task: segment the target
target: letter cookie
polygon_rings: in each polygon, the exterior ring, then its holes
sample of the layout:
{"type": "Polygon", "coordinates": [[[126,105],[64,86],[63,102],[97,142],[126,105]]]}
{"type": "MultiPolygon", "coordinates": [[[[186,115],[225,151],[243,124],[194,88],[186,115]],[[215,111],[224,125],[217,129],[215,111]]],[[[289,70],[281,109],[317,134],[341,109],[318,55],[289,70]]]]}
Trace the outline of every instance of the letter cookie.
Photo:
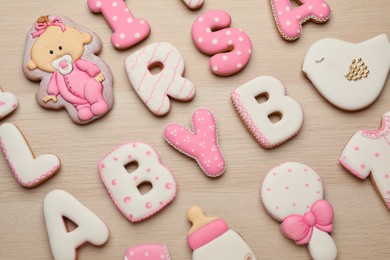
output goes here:
{"type": "Polygon", "coordinates": [[[274,17],[279,31],[284,39],[289,41],[293,41],[297,39],[301,36],[302,30],[302,24],[310,20],[317,23],[324,23],[330,18],[331,14],[331,10],[329,6],[326,1],[322,0],[293,0],[301,5],[297,8],[293,8],[290,0],[270,0],[274,17]]]}
{"type": "Polygon", "coordinates": [[[60,168],[60,161],[58,157],[52,154],[44,154],[35,158],[23,135],[18,128],[18,127],[10,123],[5,123],[0,126],[0,146],[5,158],[9,165],[17,181],[24,187],[31,188],[38,185],[58,172],[60,168]]]}
{"type": "Polygon", "coordinates": [[[162,116],[168,113],[170,109],[170,101],[168,96],[181,101],[189,101],[195,96],[195,88],[192,82],[182,77],[184,70],[184,61],[182,56],[178,50],[171,44],[164,42],[159,42],[147,46],[130,55],[125,61],[125,65],[129,80],[132,86],[138,95],[151,112],[158,116],[162,116]],[[161,66],[162,70],[156,75],[151,74],[149,69],[155,66],[161,66]]]}
{"type": "Polygon", "coordinates": [[[331,38],[322,39],[313,44],[306,53],[303,64],[303,71],[323,97],[332,104],[337,107],[346,110],[353,111],[362,109],[370,105],[377,99],[385,85],[390,69],[390,44],[387,35],[383,34],[363,42],[355,44],[331,38]]]}
{"type": "Polygon", "coordinates": [[[109,232],[107,227],[101,219],[69,193],[62,190],[53,190],[47,194],[44,200],[44,214],[49,241],[52,253],[54,259],[77,259],[77,249],[85,243],[88,242],[97,246],[103,245],[109,239],[109,232]],[[69,233],[64,222],[64,217],[74,222],[78,227],[69,233]]]}
{"type": "Polygon", "coordinates": [[[142,41],[148,37],[150,32],[150,27],[149,23],[145,20],[141,19],[136,19],[132,14],[124,2],[124,0],[88,0],[87,4],[90,10],[95,13],[102,13],[111,28],[114,32],[111,37],[111,41],[113,46],[120,50],[124,50],[129,48],[133,46],[142,41]]]}
{"type": "Polygon", "coordinates": [[[86,124],[106,114],[111,108],[113,104],[113,100],[112,83],[113,79],[112,74],[107,64],[101,59],[95,55],[101,50],[101,42],[98,36],[91,31],[81,26],[75,24],[65,17],[55,16],[41,16],[37,21],[26,37],[26,46],[23,63],[23,72],[30,79],[34,81],[40,81],[40,87],[36,94],[36,100],[43,107],[50,109],[56,109],[65,108],[74,122],[80,124],[86,124]]]}
{"type": "Polygon", "coordinates": [[[188,234],[187,241],[193,251],[192,260],[256,260],[255,255],[240,234],[230,229],[227,224],[223,219],[215,217],[209,217],[205,216],[203,210],[197,206],[192,206],[188,212],[188,220],[192,223],[192,227],[188,234]]]}
{"type": "Polygon", "coordinates": [[[208,177],[217,177],[224,173],[225,169],[225,160],[223,156],[218,143],[217,126],[213,115],[209,110],[203,109],[197,109],[192,116],[192,131],[178,124],[170,124],[165,127],[164,132],[164,137],[171,146],[188,156],[196,160],[199,166],[208,177]]]}
{"type": "Polygon", "coordinates": [[[205,0],[182,0],[189,9],[194,10],[201,8],[203,5],[205,0]]]}
{"type": "Polygon", "coordinates": [[[165,245],[151,244],[145,244],[143,245],[139,245],[128,249],[125,253],[124,260],[170,260],[170,256],[168,250],[168,249],[165,245]]]}
{"type": "Polygon", "coordinates": [[[9,92],[3,92],[1,88],[0,89],[0,120],[4,118],[10,114],[16,109],[18,105],[18,101],[15,95],[9,92]]]}
{"type": "Polygon", "coordinates": [[[118,147],[102,159],[99,163],[99,170],[101,178],[114,203],[124,216],[132,222],[138,222],[153,215],[162,209],[172,201],[176,197],[177,186],[173,175],[160,161],[158,153],[149,145],[139,142],[131,142],[118,147]],[[149,183],[153,186],[150,191],[142,195],[138,189],[138,185],[149,183]],[[133,162],[138,163],[138,168],[129,174],[125,166],[133,162]]]}
{"type": "Polygon", "coordinates": [[[258,142],[265,148],[271,148],[279,145],[294,137],[298,133],[302,126],[303,122],[303,112],[302,108],[298,102],[292,98],[286,95],[286,90],[280,81],[272,77],[266,76],[260,76],[246,83],[230,93],[232,101],[239,115],[249,130],[258,142]],[[280,121],[274,123],[270,120],[269,116],[276,113],[281,117],[280,121]],[[263,103],[259,104],[255,97],[263,96],[268,99],[263,103]]]}
{"type": "Polygon", "coordinates": [[[269,214],[275,219],[281,223],[281,232],[288,238],[295,241],[297,245],[303,245],[307,244],[311,257],[315,259],[331,260],[337,258],[337,248],[333,239],[328,233],[333,231],[333,221],[334,213],[332,205],[324,199],[324,189],[323,184],[318,174],[312,169],[306,165],[294,162],[288,162],[275,167],[266,174],[261,187],[261,197],[263,205],[269,214]]]}
{"type": "Polygon", "coordinates": [[[350,172],[357,177],[364,180],[371,174],[372,178],[379,193],[388,208],[390,209],[390,111],[382,116],[382,125],[380,129],[376,131],[368,131],[370,130],[359,131],[351,138],[345,147],[340,157],[339,162],[350,172]]]}
{"type": "Polygon", "coordinates": [[[250,59],[252,51],[252,44],[250,39],[247,34],[240,30],[235,28],[229,28],[231,22],[231,18],[227,12],[220,10],[215,10],[204,13],[197,18],[192,27],[192,36],[194,43],[199,50],[204,53],[211,56],[209,64],[211,71],[218,76],[227,76],[232,75],[242,70],[246,66],[250,59]]]}

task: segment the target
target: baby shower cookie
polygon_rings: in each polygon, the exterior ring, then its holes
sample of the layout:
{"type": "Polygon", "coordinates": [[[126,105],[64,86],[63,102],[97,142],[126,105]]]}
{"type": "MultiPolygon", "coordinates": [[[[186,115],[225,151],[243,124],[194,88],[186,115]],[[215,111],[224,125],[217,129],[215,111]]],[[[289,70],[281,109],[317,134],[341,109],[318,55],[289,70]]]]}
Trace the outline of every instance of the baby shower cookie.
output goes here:
{"type": "Polygon", "coordinates": [[[226,168],[225,161],[218,143],[218,136],[216,123],[213,114],[208,109],[198,109],[193,113],[191,122],[192,126],[192,131],[183,126],[176,124],[170,124],[165,127],[164,132],[164,138],[174,148],[188,156],[196,160],[199,166],[208,177],[217,177],[223,174],[226,168]]]}
{"type": "Polygon", "coordinates": [[[331,10],[329,6],[325,0],[306,0],[296,1],[299,5],[299,7],[295,8],[291,5],[291,0],[270,0],[273,13],[275,21],[279,31],[284,39],[289,41],[293,41],[297,39],[301,36],[302,30],[302,24],[308,21],[312,21],[318,23],[323,23],[328,21],[331,15],[331,10]]]}
{"type": "Polygon", "coordinates": [[[326,38],[316,42],[309,48],[304,59],[303,67],[303,71],[317,89],[325,99],[335,106],[342,109],[352,111],[362,109],[372,104],[379,96],[385,84],[390,68],[390,44],[387,35],[383,34],[363,42],[355,44],[331,38],[326,38]]]}
{"type": "Polygon", "coordinates": [[[106,20],[109,25],[114,32],[111,37],[111,42],[114,47],[120,50],[124,50],[129,48],[133,46],[142,41],[148,37],[150,33],[150,26],[148,22],[143,19],[139,19],[135,18],[123,0],[88,0],[87,3],[90,10],[95,13],[102,13],[106,20]]]}
{"type": "Polygon", "coordinates": [[[9,92],[3,92],[1,88],[0,89],[0,120],[4,118],[10,114],[16,109],[18,105],[18,101],[16,97],[13,93],[9,92]]]}
{"type": "Polygon", "coordinates": [[[190,247],[193,250],[192,259],[195,260],[256,260],[255,255],[240,234],[230,229],[227,224],[223,219],[215,217],[207,217],[199,206],[192,206],[188,212],[188,220],[192,223],[192,227],[187,236],[187,241],[190,247]]]}
{"type": "Polygon", "coordinates": [[[9,166],[18,182],[24,187],[31,188],[38,185],[58,172],[60,168],[60,160],[55,154],[44,154],[37,157],[34,156],[28,144],[23,135],[16,125],[9,123],[5,123],[0,126],[0,147],[9,166]]]}
{"type": "Polygon", "coordinates": [[[372,179],[380,195],[389,209],[390,209],[390,111],[383,115],[382,120],[382,125],[380,129],[376,131],[362,130],[355,133],[345,147],[339,159],[339,161],[350,173],[363,180],[367,178],[371,174],[372,179]]]}
{"type": "Polygon", "coordinates": [[[86,124],[106,114],[111,108],[113,104],[113,98],[112,85],[113,79],[112,74],[107,64],[96,55],[101,50],[101,41],[95,33],[82,26],[75,24],[67,18],[62,16],[51,16],[40,16],[33,27],[27,35],[23,64],[23,73],[31,80],[36,81],[40,81],[40,87],[36,94],[36,100],[42,107],[50,109],[56,109],[65,108],[74,122],[80,124],[86,124]]]}
{"type": "Polygon", "coordinates": [[[130,142],[116,148],[110,153],[100,160],[98,168],[102,180],[115,205],[127,219],[133,222],[138,222],[155,214],[169,204],[176,196],[177,187],[174,175],[161,162],[158,153],[150,145],[140,142],[130,142]],[[142,195],[137,187],[146,183],[150,183],[153,189],[142,195]],[[137,169],[130,173],[126,170],[125,166],[131,163],[138,163],[137,169]]]}
{"type": "Polygon", "coordinates": [[[313,259],[336,259],[337,255],[337,248],[332,238],[328,233],[333,231],[333,217],[334,213],[332,205],[328,201],[324,200],[324,188],[320,177],[313,169],[304,164],[293,162],[288,162],[279,165],[268,172],[265,177],[261,186],[261,196],[262,202],[266,210],[273,218],[282,223],[281,228],[282,232],[286,237],[295,241],[297,245],[301,245],[308,244],[308,248],[313,259]]]}
{"type": "Polygon", "coordinates": [[[258,142],[265,148],[271,148],[279,145],[287,141],[297,135],[301,128],[303,123],[303,111],[301,105],[294,99],[286,95],[286,90],[282,83],[275,78],[268,76],[262,76],[253,79],[231,92],[231,98],[236,110],[249,130],[258,142]],[[270,119],[270,115],[277,113],[280,117],[280,121],[274,123],[270,119]],[[264,96],[267,100],[260,104],[255,97],[264,96]]]}
{"type": "Polygon", "coordinates": [[[228,76],[239,72],[247,65],[250,59],[252,51],[252,43],[248,35],[239,29],[229,27],[231,23],[231,17],[227,12],[220,10],[212,10],[204,13],[197,18],[192,27],[192,38],[194,43],[199,50],[205,54],[211,56],[209,63],[210,68],[213,73],[219,76],[228,76]]]}
{"type": "Polygon", "coordinates": [[[125,61],[125,66],[130,83],[139,97],[152,113],[158,116],[166,115],[170,109],[170,100],[168,96],[181,101],[189,101],[195,96],[195,87],[191,81],[183,77],[184,71],[184,60],[181,54],[172,44],[164,42],[157,42],[149,45],[131,54],[125,61]],[[159,66],[163,69],[157,74],[153,75],[149,70],[155,66],[159,66]]]}
{"type": "Polygon", "coordinates": [[[53,190],[46,195],[43,205],[46,227],[52,254],[55,259],[77,259],[77,249],[84,244],[88,242],[96,246],[100,246],[106,243],[109,237],[109,232],[107,227],[101,219],[69,193],[62,190],[53,190]],[[68,231],[63,218],[69,219],[77,225],[76,230],[68,231]]]}
{"type": "Polygon", "coordinates": [[[205,0],[182,0],[185,4],[186,6],[192,10],[195,10],[201,8],[203,5],[205,0]]]}
{"type": "Polygon", "coordinates": [[[168,249],[165,245],[153,244],[145,244],[129,248],[125,253],[124,260],[170,260],[170,256],[168,250],[168,249]]]}

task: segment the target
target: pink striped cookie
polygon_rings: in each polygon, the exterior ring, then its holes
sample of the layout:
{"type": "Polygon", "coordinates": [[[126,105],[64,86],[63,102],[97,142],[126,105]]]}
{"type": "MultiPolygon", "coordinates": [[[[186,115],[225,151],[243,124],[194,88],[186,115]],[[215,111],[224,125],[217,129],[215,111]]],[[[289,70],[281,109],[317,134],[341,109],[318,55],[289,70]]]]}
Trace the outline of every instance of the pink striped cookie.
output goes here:
{"type": "Polygon", "coordinates": [[[170,256],[168,250],[168,249],[165,245],[153,244],[142,244],[144,245],[140,245],[133,247],[129,248],[125,253],[124,260],[170,260],[170,256]]]}

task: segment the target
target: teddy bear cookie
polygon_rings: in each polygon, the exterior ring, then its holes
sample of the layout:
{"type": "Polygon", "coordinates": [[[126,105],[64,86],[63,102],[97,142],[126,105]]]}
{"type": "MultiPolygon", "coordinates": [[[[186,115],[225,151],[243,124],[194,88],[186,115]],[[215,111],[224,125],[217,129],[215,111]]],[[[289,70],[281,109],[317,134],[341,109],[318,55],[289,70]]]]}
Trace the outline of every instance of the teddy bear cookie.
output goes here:
{"type": "Polygon", "coordinates": [[[256,260],[255,255],[240,234],[230,229],[227,224],[223,219],[215,217],[209,217],[205,216],[203,210],[197,206],[192,206],[188,212],[188,218],[192,225],[187,237],[187,241],[190,247],[193,250],[192,259],[195,260],[256,260]]]}
{"type": "Polygon", "coordinates": [[[16,109],[18,105],[18,101],[16,97],[13,93],[9,92],[3,92],[1,88],[0,89],[0,120],[4,118],[10,114],[16,109]]]}
{"type": "Polygon", "coordinates": [[[101,40],[94,32],[74,23],[64,16],[40,16],[27,36],[23,64],[23,73],[31,80],[40,82],[40,86],[36,94],[36,100],[43,108],[54,109],[65,108],[74,122],[80,124],[86,124],[106,114],[113,105],[113,94],[112,89],[113,79],[112,74],[107,64],[96,55],[101,49],[101,40]]]}
{"type": "Polygon", "coordinates": [[[337,248],[334,241],[328,233],[333,231],[333,217],[334,213],[332,205],[328,201],[324,200],[324,188],[320,177],[314,170],[304,164],[293,162],[286,162],[274,168],[267,173],[261,186],[261,199],[264,206],[267,211],[273,218],[282,223],[281,230],[286,237],[295,241],[297,245],[303,245],[308,244],[308,248],[313,259],[329,260],[337,258],[337,248]]]}
{"type": "Polygon", "coordinates": [[[390,43],[388,37],[383,34],[359,43],[355,44],[331,38],[326,38],[318,41],[311,46],[307,52],[303,64],[303,71],[317,89],[325,99],[335,106],[344,110],[353,111],[362,109],[370,105],[377,99],[385,85],[390,68],[390,43]]]}
{"type": "Polygon", "coordinates": [[[170,257],[168,249],[165,245],[153,244],[142,244],[144,245],[139,245],[134,247],[128,248],[125,253],[124,260],[170,260],[170,257]]]}
{"type": "Polygon", "coordinates": [[[363,130],[356,132],[349,141],[342,152],[339,161],[350,173],[363,180],[367,178],[370,174],[381,197],[384,201],[387,207],[390,209],[390,111],[383,115],[381,128],[377,131],[363,130]]]}

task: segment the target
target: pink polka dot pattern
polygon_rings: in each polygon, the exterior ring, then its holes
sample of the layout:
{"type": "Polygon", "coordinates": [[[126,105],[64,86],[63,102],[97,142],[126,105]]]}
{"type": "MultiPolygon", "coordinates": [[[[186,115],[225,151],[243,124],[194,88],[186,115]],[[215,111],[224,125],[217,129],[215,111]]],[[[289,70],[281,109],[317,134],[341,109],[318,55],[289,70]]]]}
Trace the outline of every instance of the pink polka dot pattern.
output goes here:
{"type": "Polygon", "coordinates": [[[88,0],[88,6],[91,11],[95,13],[102,13],[107,21],[111,28],[114,32],[111,37],[111,41],[114,47],[120,50],[124,50],[129,48],[142,41],[147,38],[150,32],[150,26],[146,20],[140,19],[136,19],[132,14],[124,2],[124,0],[88,0]]]}
{"type": "Polygon", "coordinates": [[[204,3],[205,0],[182,0],[185,4],[186,6],[192,10],[195,10],[201,8],[204,3]]]}
{"type": "Polygon", "coordinates": [[[213,115],[208,109],[197,109],[192,116],[192,122],[193,130],[191,131],[180,125],[176,124],[170,124],[164,128],[164,136],[167,142],[173,147],[179,151],[195,159],[200,167],[208,177],[217,177],[224,173],[225,169],[225,160],[219,147],[218,140],[216,123],[213,115]]]}
{"type": "Polygon", "coordinates": [[[329,19],[331,14],[331,10],[328,4],[323,0],[301,0],[302,5],[294,9],[290,0],[270,0],[275,20],[278,28],[280,32],[284,39],[291,41],[298,39],[300,37],[302,30],[302,24],[309,20],[313,20],[317,23],[324,23],[329,19]]]}
{"type": "Polygon", "coordinates": [[[247,34],[240,30],[235,28],[228,28],[231,22],[231,18],[227,12],[219,10],[212,11],[209,11],[199,16],[195,21],[192,28],[192,34],[193,42],[201,52],[211,56],[209,64],[211,71],[218,76],[227,76],[232,75],[242,70],[246,66],[250,59],[252,50],[252,44],[250,39],[247,34]]]}
{"type": "Polygon", "coordinates": [[[156,244],[142,244],[144,245],[140,245],[127,249],[125,253],[124,260],[170,260],[170,257],[167,246],[156,244]]]}

